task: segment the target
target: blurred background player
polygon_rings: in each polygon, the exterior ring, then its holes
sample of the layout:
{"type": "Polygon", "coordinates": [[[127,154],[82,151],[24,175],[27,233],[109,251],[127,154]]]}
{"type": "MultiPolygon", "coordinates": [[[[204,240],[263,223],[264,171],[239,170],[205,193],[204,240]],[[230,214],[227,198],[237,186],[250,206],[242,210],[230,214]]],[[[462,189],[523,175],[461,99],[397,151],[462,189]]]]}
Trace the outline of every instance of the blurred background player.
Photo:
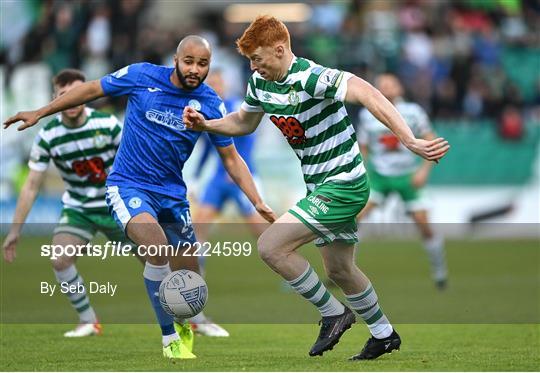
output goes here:
{"type": "MultiPolygon", "coordinates": [[[[435,233],[428,220],[427,205],[424,197],[423,188],[428,179],[433,163],[423,159],[419,165],[419,157],[408,150],[391,131],[366,109],[362,109],[359,114],[359,125],[357,129],[357,135],[363,157],[367,165],[371,188],[369,200],[366,206],[358,216],[359,221],[365,218],[373,208],[382,204],[387,196],[392,193],[397,193],[403,201],[406,209],[416,224],[424,242],[424,247],[429,257],[433,279],[438,289],[445,289],[447,281],[447,268],[445,259],[444,242],[443,237],[435,233]]],[[[403,100],[403,87],[395,75],[391,74],[383,74],[377,77],[375,85],[388,100],[393,103],[411,129],[415,136],[427,140],[434,140],[435,136],[426,113],[418,104],[403,100]]]]}
{"type": "MultiPolygon", "coordinates": [[[[193,218],[196,235],[199,242],[206,242],[213,223],[220,217],[225,205],[229,201],[233,201],[236,205],[245,222],[255,237],[257,239],[267,227],[266,221],[260,216],[244,193],[228,174],[222,162],[218,160],[212,174],[200,195],[199,204],[193,218]]],[[[208,75],[206,82],[223,100],[227,112],[237,111],[243,99],[228,94],[222,71],[214,68],[208,75]]],[[[253,150],[256,138],[255,133],[233,139],[236,149],[247,165],[256,182],[253,158],[253,150]]],[[[228,337],[229,333],[223,328],[207,319],[201,314],[189,320],[195,332],[202,335],[218,337],[228,337]]],[[[200,138],[204,146],[197,170],[198,177],[202,168],[211,155],[215,154],[209,142],[208,136],[205,132],[200,138]]],[[[202,255],[199,259],[201,273],[204,274],[206,258],[202,255]]]]}
{"type": "MultiPolygon", "coordinates": [[[[19,196],[11,228],[3,244],[4,258],[7,262],[12,262],[16,256],[16,249],[24,223],[36,199],[50,161],[54,162],[65,184],[65,191],[62,198],[63,208],[58,226],[54,230],[52,245],[84,245],[90,241],[98,231],[104,233],[110,241],[120,242],[125,240],[125,236],[109,213],[105,198],[105,181],[116,154],[121,137],[121,125],[115,116],[88,108],[83,104],[63,111],[40,130],[33,143],[28,164],[30,171],[19,196]]],[[[65,293],[79,317],[79,324],[75,329],[65,333],[64,337],[82,337],[100,334],[102,328],[90,302],[84,282],[75,265],[77,257],[64,255],[51,261],[57,282],[77,286],[82,290],[65,293]]],[[[53,79],[54,94],[57,98],[85,82],[85,76],[80,70],[66,69],[59,72],[53,79]]]]}

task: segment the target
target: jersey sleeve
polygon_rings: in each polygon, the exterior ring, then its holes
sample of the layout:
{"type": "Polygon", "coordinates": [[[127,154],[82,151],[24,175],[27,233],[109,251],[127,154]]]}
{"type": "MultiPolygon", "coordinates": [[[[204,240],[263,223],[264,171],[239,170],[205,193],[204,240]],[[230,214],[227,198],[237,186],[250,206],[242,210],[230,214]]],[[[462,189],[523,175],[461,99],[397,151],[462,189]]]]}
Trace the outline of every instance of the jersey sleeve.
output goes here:
{"type": "Polygon", "coordinates": [[[208,132],[208,136],[212,144],[217,147],[226,147],[234,143],[231,137],[209,133],[208,132]]]}
{"type": "Polygon", "coordinates": [[[327,68],[320,66],[313,67],[305,85],[305,90],[311,97],[318,99],[331,99],[343,102],[345,99],[347,91],[347,81],[355,75],[348,72],[336,69],[327,68]]]}
{"type": "Polygon", "coordinates": [[[144,67],[144,63],[139,63],[126,66],[113,73],[104,76],[100,81],[104,93],[109,96],[114,96],[129,95],[136,86],[141,72],[144,67]]]}
{"type": "Polygon", "coordinates": [[[359,113],[358,115],[359,119],[358,124],[356,127],[357,137],[359,144],[363,145],[367,145],[368,143],[367,119],[369,112],[367,109],[362,109],[359,113]]]}
{"type": "Polygon", "coordinates": [[[50,147],[48,143],[44,140],[43,135],[44,131],[42,129],[35,138],[31,149],[29,158],[28,165],[30,169],[35,171],[42,172],[46,171],[48,167],[50,159],[50,147]]]}
{"type": "Polygon", "coordinates": [[[253,75],[249,78],[246,94],[244,100],[240,106],[241,109],[247,112],[263,112],[260,102],[258,98],[255,83],[255,79],[253,75]]]}
{"type": "Polygon", "coordinates": [[[208,117],[208,119],[212,120],[213,119],[218,119],[222,118],[227,115],[227,111],[226,107],[224,103],[219,96],[216,95],[215,100],[211,101],[211,104],[209,105],[210,109],[207,113],[208,117]]]}

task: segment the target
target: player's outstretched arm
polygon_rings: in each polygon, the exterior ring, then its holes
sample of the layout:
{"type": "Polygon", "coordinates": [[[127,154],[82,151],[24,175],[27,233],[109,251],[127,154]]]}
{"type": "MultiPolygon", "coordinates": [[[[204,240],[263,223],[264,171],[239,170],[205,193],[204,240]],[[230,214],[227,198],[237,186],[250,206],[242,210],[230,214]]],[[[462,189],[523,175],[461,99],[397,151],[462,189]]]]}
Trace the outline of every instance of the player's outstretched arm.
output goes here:
{"type": "Polygon", "coordinates": [[[425,159],[431,161],[437,161],[445,155],[450,147],[447,141],[443,138],[437,138],[432,140],[416,139],[411,130],[395,107],[384,97],[380,91],[364,80],[354,76],[348,80],[347,91],[345,101],[348,103],[365,106],[375,117],[392,131],[407,148],[425,159]]]}
{"type": "Polygon", "coordinates": [[[255,183],[247,165],[235,148],[234,144],[224,147],[217,147],[217,150],[223,162],[225,168],[232,179],[242,190],[256,209],[259,214],[266,220],[271,223],[272,223],[278,218],[269,206],[265,204],[258,192],[255,183]]]}
{"type": "Polygon", "coordinates": [[[264,114],[261,112],[247,112],[241,109],[239,111],[231,113],[220,119],[206,120],[201,113],[190,107],[186,106],[183,113],[183,121],[186,127],[198,131],[206,131],[227,136],[242,136],[254,132],[261,120],[264,114]]]}
{"type": "Polygon", "coordinates": [[[24,184],[18,199],[12,224],[10,230],[3,243],[3,254],[5,261],[10,263],[16,258],[16,246],[18,242],[23,225],[34,202],[38,193],[44,177],[44,172],[30,170],[29,174],[24,184]]]}
{"type": "Polygon", "coordinates": [[[8,128],[12,124],[22,121],[24,123],[17,128],[20,131],[35,125],[40,119],[47,116],[88,102],[100,97],[105,96],[99,80],[95,80],[86,82],[58,97],[45,106],[37,110],[31,111],[20,112],[4,121],[4,128],[8,128]]]}
{"type": "MultiPolygon", "coordinates": [[[[424,159],[420,166],[412,176],[412,183],[415,188],[421,188],[426,184],[433,165],[433,162],[424,159]]],[[[423,136],[423,139],[430,141],[436,139],[435,133],[430,132],[423,136]]]]}

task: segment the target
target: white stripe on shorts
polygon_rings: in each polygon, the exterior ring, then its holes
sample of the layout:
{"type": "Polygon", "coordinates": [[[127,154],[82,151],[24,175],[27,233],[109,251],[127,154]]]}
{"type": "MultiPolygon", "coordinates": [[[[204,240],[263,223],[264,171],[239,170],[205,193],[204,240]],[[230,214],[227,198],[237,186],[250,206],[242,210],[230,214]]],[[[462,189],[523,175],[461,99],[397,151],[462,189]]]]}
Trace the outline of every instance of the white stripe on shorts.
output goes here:
{"type": "Polygon", "coordinates": [[[299,207],[296,205],[289,210],[293,211],[301,217],[321,234],[331,241],[335,240],[335,235],[328,229],[322,224],[308,214],[299,207]]]}
{"type": "Polygon", "coordinates": [[[127,224],[132,217],[129,212],[124,203],[120,195],[118,186],[108,186],[106,191],[107,197],[110,201],[112,205],[113,210],[122,224],[124,231],[127,224]]]}
{"type": "Polygon", "coordinates": [[[54,229],[53,233],[54,235],[62,233],[73,234],[85,239],[89,241],[93,238],[93,234],[80,228],[68,225],[59,225],[54,229]]]}

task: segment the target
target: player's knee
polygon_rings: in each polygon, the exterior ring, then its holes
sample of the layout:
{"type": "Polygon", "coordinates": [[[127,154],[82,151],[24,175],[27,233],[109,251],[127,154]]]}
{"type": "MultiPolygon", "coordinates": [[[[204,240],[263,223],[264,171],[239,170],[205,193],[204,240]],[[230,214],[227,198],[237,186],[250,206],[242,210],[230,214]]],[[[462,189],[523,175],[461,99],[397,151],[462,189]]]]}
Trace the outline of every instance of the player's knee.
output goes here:
{"type": "Polygon", "coordinates": [[[68,256],[62,255],[50,260],[52,261],[51,262],[52,266],[56,271],[61,271],[66,269],[71,266],[74,262],[74,258],[68,256]]]}
{"type": "Polygon", "coordinates": [[[262,260],[266,262],[270,259],[271,253],[270,245],[268,243],[266,239],[265,241],[264,235],[261,235],[258,240],[257,243],[257,248],[259,256],[262,260]]]}
{"type": "Polygon", "coordinates": [[[278,259],[278,255],[277,251],[275,247],[272,243],[267,237],[267,236],[263,234],[259,238],[257,242],[257,247],[259,256],[264,262],[269,264],[273,263],[278,259]]]}

